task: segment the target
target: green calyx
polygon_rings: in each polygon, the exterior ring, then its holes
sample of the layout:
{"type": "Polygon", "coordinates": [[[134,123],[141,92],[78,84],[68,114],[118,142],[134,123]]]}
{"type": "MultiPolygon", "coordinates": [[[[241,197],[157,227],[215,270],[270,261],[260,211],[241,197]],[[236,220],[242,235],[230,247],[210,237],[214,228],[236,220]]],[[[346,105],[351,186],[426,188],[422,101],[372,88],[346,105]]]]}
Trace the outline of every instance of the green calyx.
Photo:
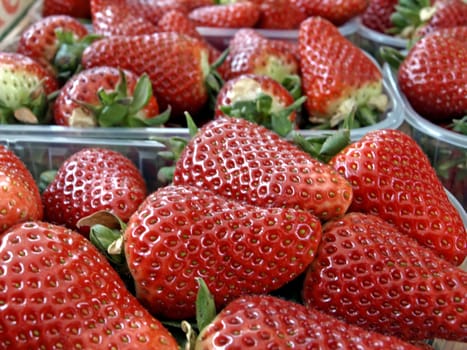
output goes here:
{"type": "Polygon", "coordinates": [[[391,16],[391,22],[393,23],[394,27],[389,30],[387,34],[402,36],[400,37],[411,39],[416,35],[417,30],[428,22],[432,17],[436,11],[436,7],[432,5],[430,0],[399,0],[394,12],[391,16]]]}
{"type": "MultiPolygon", "coordinates": [[[[152,85],[149,77],[145,74],[139,78],[132,96],[128,96],[127,83],[124,72],[120,70],[120,80],[114,91],[108,92],[101,88],[97,93],[99,104],[95,105],[79,101],[75,101],[87,111],[90,111],[95,119],[96,124],[102,127],[122,126],[131,127],[145,127],[160,126],[167,122],[170,116],[170,108],[156,116],[144,116],[140,113],[149,102],[152,95],[152,85]]],[[[79,115],[75,115],[71,118],[76,121],[71,124],[79,124],[81,119],[79,115]]]]}

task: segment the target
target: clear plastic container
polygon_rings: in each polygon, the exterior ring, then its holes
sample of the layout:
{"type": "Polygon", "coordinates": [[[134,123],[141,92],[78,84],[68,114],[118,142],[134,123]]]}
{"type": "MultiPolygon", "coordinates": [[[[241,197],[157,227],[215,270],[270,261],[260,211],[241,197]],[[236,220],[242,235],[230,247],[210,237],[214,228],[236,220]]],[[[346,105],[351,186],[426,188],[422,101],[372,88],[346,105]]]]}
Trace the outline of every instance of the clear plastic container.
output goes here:
{"type": "Polygon", "coordinates": [[[396,93],[395,98],[399,100],[404,109],[405,117],[405,122],[402,128],[415,139],[427,155],[431,162],[444,186],[456,197],[465,209],[467,206],[467,136],[444,128],[429,121],[418,114],[411,106],[404,94],[400,92],[396,73],[386,64],[383,69],[388,79],[388,82],[396,93]]]}

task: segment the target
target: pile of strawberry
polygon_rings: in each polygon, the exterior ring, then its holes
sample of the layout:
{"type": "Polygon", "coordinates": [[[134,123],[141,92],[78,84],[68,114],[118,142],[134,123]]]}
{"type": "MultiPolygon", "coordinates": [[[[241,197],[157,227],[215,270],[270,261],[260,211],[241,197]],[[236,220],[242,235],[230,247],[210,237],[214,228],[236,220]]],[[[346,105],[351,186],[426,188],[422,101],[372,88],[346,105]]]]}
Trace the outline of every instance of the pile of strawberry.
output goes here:
{"type": "Polygon", "coordinates": [[[269,129],[244,119],[220,116],[194,131],[174,164],[172,182],[156,189],[148,189],[137,167],[124,155],[106,148],[84,148],[67,158],[41,193],[32,176],[20,159],[5,147],[0,148],[1,213],[0,274],[0,348],[13,349],[177,349],[180,321],[191,349],[302,348],[418,349],[427,339],[438,338],[467,342],[467,273],[458,267],[467,257],[467,232],[459,213],[448,198],[422,150],[408,135],[396,130],[375,130],[331,157],[329,163],[323,163],[269,129]]]}

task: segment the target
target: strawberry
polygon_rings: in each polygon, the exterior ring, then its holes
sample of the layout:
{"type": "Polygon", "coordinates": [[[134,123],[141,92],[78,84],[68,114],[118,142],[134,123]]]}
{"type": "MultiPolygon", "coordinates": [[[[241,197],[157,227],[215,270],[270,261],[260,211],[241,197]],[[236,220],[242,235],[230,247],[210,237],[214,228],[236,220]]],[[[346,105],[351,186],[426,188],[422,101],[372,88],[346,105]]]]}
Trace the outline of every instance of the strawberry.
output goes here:
{"type": "Polygon", "coordinates": [[[296,111],[304,99],[295,102],[293,97],[285,87],[275,80],[268,76],[245,74],[227,81],[220,90],[217,99],[215,109],[215,117],[218,118],[224,115],[243,118],[262,125],[277,132],[280,136],[285,136],[289,134],[291,130],[295,128],[296,111]]]}
{"type": "MultiPolygon", "coordinates": [[[[84,148],[65,159],[52,180],[41,194],[44,205],[44,217],[49,222],[66,226],[73,229],[77,228],[77,222],[82,218],[103,210],[110,211],[124,221],[128,219],[146,197],[147,191],[145,182],[137,167],[125,156],[113,150],[101,148],[84,148]]],[[[80,232],[86,235],[88,231],[84,228],[80,232]]]]}
{"type": "Polygon", "coordinates": [[[137,11],[141,17],[143,17],[155,24],[157,24],[164,14],[171,11],[176,11],[188,14],[188,9],[187,5],[180,1],[168,0],[125,0],[126,3],[137,11]]]}
{"type": "Polygon", "coordinates": [[[300,304],[272,296],[252,296],[239,297],[227,305],[208,326],[203,329],[196,341],[195,350],[203,350],[214,349],[227,344],[229,348],[241,349],[254,347],[258,349],[285,349],[289,348],[330,350],[339,348],[344,349],[398,349],[415,350],[419,348],[396,338],[367,331],[359,327],[351,325],[311,308],[307,308],[300,304]]]}
{"type": "Polygon", "coordinates": [[[3,259],[0,271],[1,309],[0,348],[21,350],[32,349],[114,349],[127,350],[139,348],[158,350],[177,350],[178,346],[175,339],[163,325],[146,311],[128,291],[116,272],[94,246],[86,239],[79,234],[63,227],[37,221],[30,221],[14,227],[1,238],[0,255],[9,259],[3,259]]]}
{"type": "Polygon", "coordinates": [[[451,29],[445,29],[443,34],[436,34],[428,35],[416,42],[402,62],[398,70],[398,80],[400,89],[416,112],[432,121],[449,123],[452,119],[464,116],[467,111],[467,101],[465,94],[467,62],[467,48],[464,40],[459,40],[447,33],[451,29]]]}
{"type": "Polygon", "coordinates": [[[0,196],[0,206],[1,210],[0,221],[0,235],[6,230],[17,223],[32,220],[41,220],[43,216],[43,208],[38,187],[31,173],[21,159],[16,156],[13,152],[0,144],[0,182],[2,185],[2,196],[0,196]]]}
{"type": "Polygon", "coordinates": [[[90,0],[43,0],[41,12],[43,17],[55,15],[65,15],[77,18],[90,18],[90,0]]]}
{"type": "Polygon", "coordinates": [[[348,146],[333,158],[329,163],[352,184],[354,196],[350,210],[368,213],[376,215],[396,226],[400,231],[418,240],[419,243],[431,249],[444,259],[456,265],[460,265],[464,260],[467,254],[467,242],[466,231],[461,218],[455,207],[451,204],[444,189],[428,159],[418,144],[409,136],[398,130],[391,130],[383,129],[367,133],[361,140],[348,146]]]}
{"type": "Polygon", "coordinates": [[[312,259],[320,239],[321,225],[319,219],[304,211],[287,208],[261,208],[227,199],[201,188],[188,186],[167,185],[150,194],[129,220],[123,235],[123,247],[128,266],[135,283],[136,296],[153,314],[172,319],[186,319],[195,316],[196,292],[198,288],[196,277],[204,278],[219,308],[242,294],[267,293],[282,286],[304,271],[312,259]]]}
{"type": "Polygon", "coordinates": [[[84,68],[89,68],[104,65],[112,66],[133,71],[139,75],[148,74],[152,82],[153,90],[162,111],[171,106],[171,113],[173,117],[181,116],[186,111],[194,115],[208,102],[208,91],[205,84],[209,71],[208,53],[203,43],[196,39],[184,35],[171,32],[172,33],[157,33],[150,35],[132,36],[116,36],[100,40],[94,43],[84,51],[82,59],[84,68]]]}
{"type": "Polygon", "coordinates": [[[329,123],[331,127],[338,125],[351,113],[355,113],[359,121],[367,125],[375,123],[377,119],[377,114],[383,111],[387,108],[388,99],[382,89],[383,78],[378,66],[359,48],[343,36],[335,25],[323,18],[317,17],[311,17],[301,23],[298,39],[303,92],[307,97],[305,104],[311,123],[329,123]]]}
{"type": "Polygon", "coordinates": [[[54,104],[54,122],[59,125],[84,127],[105,126],[124,126],[128,127],[161,125],[165,120],[159,113],[158,103],[152,92],[151,83],[146,75],[140,78],[135,74],[129,71],[120,71],[116,68],[104,66],[100,66],[82,71],[68,80],[61,90],[54,104]]]}
{"type": "Polygon", "coordinates": [[[248,0],[259,5],[260,15],[255,27],[265,29],[297,29],[302,21],[307,17],[304,11],[301,10],[296,4],[289,0],[248,0]]]}
{"type": "Polygon", "coordinates": [[[206,27],[229,28],[252,28],[258,20],[260,16],[260,11],[257,5],[249,1],[243,1],[239,2],[235,2],[223,4],[224,3],[199,7],[194,9],[189,12],[189,18],[196,23],[197,26],[206,27]]]}
{"type": "Polygon", "coordinates": [[[363,13],[368,5],[368,0],[353,0],[349,1],[335,0],[310,0],[306,1],[301,1],[300,4],[308,17],[321,17],[333,23],[334,25],[339,26],[363,13]]]}
{"type": "Polygon", "coordinates": [[[324,220],[345,214],[352,199],[351,187],[344,178],[332,170],[329,166],[318,161],[275,133],[262,126],[243,119],[223,117],[205,124],[187,144],[175,166],[173,183],[180,185],[193,185],[208,189],[228,198],[263,207],[285,207],[298,208],[309,211],[324,220]]]}
{"type": "Polygon", "coordinates": [[[363,25],[370,29],[383,33],[387,33],[393,26],[391,19],[392,14],[396,12],[396,7],[400,1],[396,0],[370,0],[368,5],[364,12],[361,15],[361,21],[363,25]]]}
{"type": "Polygon", "coordinates": [[[32,24],[21,34],[16,51],[35,60],[64,82],[80,68],[81,56],[83,49],[98,37],[93,35],[88,35],[88,29],[79,21],[75,18],[65,15],[52,15],[40,19],[32,24]]]}
{"type": "Polygon", "coordinates": [[[467,316],[465,308],[467,293],[467,273],[436,256],[432,251],[420,245],[417,241],[402,233],[395,227],[378,216],[370,214],[351,212],[341,218],[327,222],[323,227],[323,237],[316,258],[309,267],[304,280],[303,297],[305,304],[311,308],[317,308],[349,323],[385,334],[394,335],[407,340],[421,340],[435,337],[460,341],[467,341],[467,316]]]}
{"type": "Polygon", "coordinates": [[[58,83],[53,75],[36,61],[22,54],[6,52],[0,52],[0,124],[21,123],[37,124],[38,123],[46,123],[49,118],[49,101],[48,96],[54,92],[59,88],[58,83]]]}

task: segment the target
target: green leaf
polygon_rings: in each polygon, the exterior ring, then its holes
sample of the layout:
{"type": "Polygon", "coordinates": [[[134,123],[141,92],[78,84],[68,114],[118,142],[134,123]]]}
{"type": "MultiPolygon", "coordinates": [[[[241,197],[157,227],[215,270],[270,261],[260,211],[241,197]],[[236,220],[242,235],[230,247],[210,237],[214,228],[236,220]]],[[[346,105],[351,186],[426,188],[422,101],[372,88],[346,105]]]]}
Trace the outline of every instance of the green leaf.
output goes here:
{"type": "Polygon", "coordinates": [[[128,106],[123,105],[119,104],[115,104],[108,106],[104,106],[98,118],[98,124],[104,127],[109,127],[122,124],[122,122],[128,114],[128,106]]]}
{"type": "Polygon", "coordinates": [[[129,114],[134,114],[143,109],[148,103],[153,93],[152,86],[151,82],[147,74],[143,74],[138,80],[135,89],[133,93],[133,98],[130,104],[129,109],[129,114]]]}
{"type": "Polygon", "coordinates": [[[320,156],[331,157],[335,156],[338,153],[343,149],[349,145],[351,141],[350,136],[350,129],[340,129],[326,138],[320,150],[320,156]]]}
{"type": "Polygon", "coordinates": [[[198,329],[200,332],[209,324],[213,321],[216,316],[216,308],[215,304],[214,299],[207,286],[205,282],[202,278],[197,277],[196,279],[199,287],[196,300],[196,318],[198,329]]]}

